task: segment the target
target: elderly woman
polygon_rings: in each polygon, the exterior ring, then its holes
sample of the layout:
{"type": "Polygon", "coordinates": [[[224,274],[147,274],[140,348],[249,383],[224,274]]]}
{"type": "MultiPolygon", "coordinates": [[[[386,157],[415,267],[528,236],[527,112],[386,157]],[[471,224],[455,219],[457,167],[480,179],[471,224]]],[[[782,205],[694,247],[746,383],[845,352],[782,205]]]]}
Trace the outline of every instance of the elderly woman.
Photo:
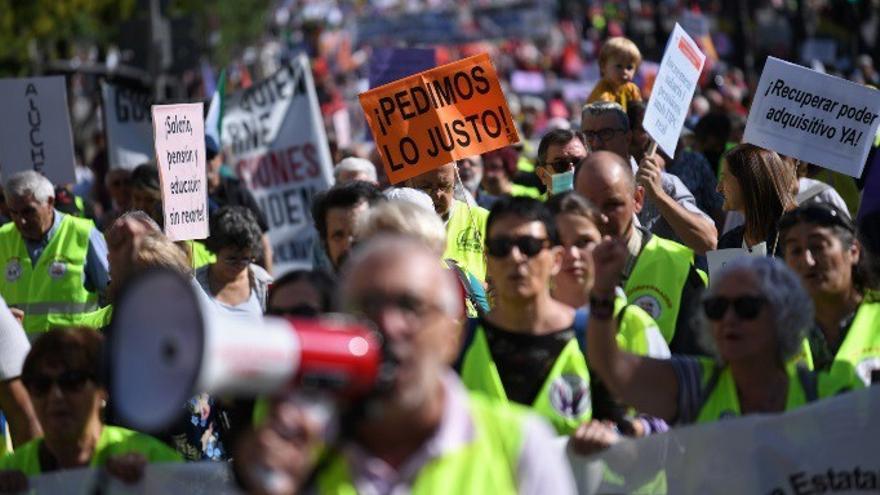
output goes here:
{"type": "Polygon", "coordinates": [[[716,359],[674,356],[670,359],[652,359],[621,351],[614,338],[612,313],[608,308],[613,302],[615,282],[626,261],[627,247],[617,241],[607,240],[593,250],[597,270],[587,347],[590,364],[614,394],[643,412],[680,424],[715,421],[726,417],[750,414],[783,412],[803,405],[819,396],[830,395],[844,387],[827,383],[817,386],[816,381],[825,382],[828,376],[817,376],[794,359],[800,351],[805,333],[812,321],[813,305],[796,276],[780,261],[772,257],[745,257],[734,260],[723,269],[703,301],[704,328],[717,353],[716,359]]]}
{"type": "Polygon", "coordinates": [[[781,249],[785,261],[800,277],[815,306],[815,322],[808,336],[812,362],[816,370],[828,371],[836,379],[845,380],[855,372],[864,384],[880,383],[880,296],[877,285],[870,275],[867,255],[856,235],[856,229],[846,212],[828,203],[810,203],[791,211],[782,218],[779,225],[781,249]]]}
{"type": "Polygon", "coordinates": [[[776,255],[780,253],[776,224],[784,213],[796,207],[794,192],[797,180],[793,168],[782,160],[776,152],[750,144],[740,144],[727,152],[722,161],[722,173],[717,190],[724,196],[723,210],[741,212],[745,218],[745,224],[730,230],[720,237],[717,245],[718,249],[729,248],[744,248],[751,249],[764,243],[766,255],[776,255]]]}
{"type": "Polygon", "coordinates": [[[221,314],[249,320],[260,320],[265,309],[269,284],[273,278],[262,268],[254,262],[262,248],[262,234],[256,219],[251,211],[241,206],[227,206],[219,209],[211,215],[209,228],[211,234],[205,243],[209,250],[216,254],[216,261],[197,270],[196,279],[211,302],[221,314]]]}
{"type": "Polygon", "coordinates": [[[28,442],[0,460],[0,491],[11,492],[26,490],[28,476],[59,470],[106,465],[108,471],[126,481],[133,482],[140,478],[145,462],[179,461],[179,457],[172,449],[154,438],[127,429],[103,424],[102,412],[108,393],[100,381],[102,336],[87,328],[52,330],[40,336],[35,342],[24,363],[22,379],[30,395],[38,418],[43,428],[44,437],[28,442]]]}

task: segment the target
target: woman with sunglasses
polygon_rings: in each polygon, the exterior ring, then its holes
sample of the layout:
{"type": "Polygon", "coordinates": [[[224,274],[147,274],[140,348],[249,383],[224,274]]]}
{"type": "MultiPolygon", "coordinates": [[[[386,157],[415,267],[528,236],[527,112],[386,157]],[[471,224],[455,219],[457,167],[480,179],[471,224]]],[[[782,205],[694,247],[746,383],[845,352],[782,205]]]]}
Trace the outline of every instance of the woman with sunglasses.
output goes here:
{"type": "Polygon", "coordinates": [[[262,250],[262,234],[256,219],[251,211],[242,206],[227,206],[219,209],[211,215],[209,226],[210,236],[205,242],[207,248],[216,255],[216,261],[196,270],[195,277],[213,305],[222,315],[250,321],[261,320],[266,306],[268,287],[272,280],[271,275],[254,262],[262,250]]]}
{"type": "Polygon", "coordinates": [[[785,261],[800,277],[816,308],[814,324],[808,334],[811,361],[815,369],[828,372],[837,379],[844,380],[855,375],[866,385],[880,382],[880,295],[876,281],[872,279],[867,252],[857,238],[856,228],[845,211],[826,203],[810,203],[791,211],[781,219],[779,226],[781,249],[785,261]]]}
{"type": "Polygon", "coordinates": [[[772,257],[744,257],[734,260],[722,270],[703,301],[704,337],[709,339],[716,353],[715,358],[675,356],[669,359],[653,359],[625,352],[619,348],[615,338],[611,307],[613,303],[615,283],[626,260],[626,247],[617,241],[605,240],[593,252],[597,271],[587,348],[591,366],[615,395],[641,412],[662,418],[671,423],[683,424],[709,422],[728,417],[759,413],[777,413],[795,408],[844,388],[844,384],[831,381],[825,374],[816,375],[794,359],[800,353],[805,332],[812,320],[813,305],[797,278],[782,262],[772,257]]]}
{"type": "Polygon", "coordinates": [[[41,335],[35,342],[24,363],[22,379],[30,395],[44,434],[43,438],[30,441],[0,460],[0,492],[14,492],[27,490],[27,477],[53,471],[83,467],[106,466],[108,472],[127,482],[135,482],[142,476],[145,463],[177,461],[181,459],[174,450],[152,437],[120,427],[105,425],[102,419],[102,412],[108,393],[100,381],[102,336],[91,329],[53,329],[41,335]]]}
{"type": "Polygon", "coordinates": [[[728,212],[734,211],[744,214],[745,224],[730,230],[719,238],[717,249],[734,248],[743,248],[751,250],[757,246],[762,245],[767,255],[772,256],[781,254],[776,224],[784,213],[796,207],[794,193],[797,181],[793,168],[789,165],[775,152],[750,144],[741,144],[729,150],[722,160],[722,170],[717,189],[724,198],[723,209],[728,212]]]}

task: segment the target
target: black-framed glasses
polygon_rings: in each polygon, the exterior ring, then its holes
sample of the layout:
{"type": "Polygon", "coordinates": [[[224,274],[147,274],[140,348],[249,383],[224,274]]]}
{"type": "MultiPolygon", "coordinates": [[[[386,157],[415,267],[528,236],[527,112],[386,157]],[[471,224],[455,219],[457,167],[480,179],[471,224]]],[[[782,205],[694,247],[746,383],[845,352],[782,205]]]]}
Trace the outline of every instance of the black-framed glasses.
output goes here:
{"type": "Polygon", "coordinates": [[[547,164],[555,173],[564,173],[574,169],[585,157],[563,157],[547,164]]]}
{"type": "Polygon", "coordinates": [[[360,314],[374,320],[385,309],[393,309],[412,322],[422,321],[430,314],[441,309],[439,305],[422,299],[412,294],[404,292],[399,294],[372,293],[351,301],[348,305],[348,310],[355,314],[360,314]]]}
{"type": "Polygon", "coordinates": [[[54,377],[42,374],[36,375],[28,379],[24,380],[24,384],[30,393],[35,396],[45,396],[51,389],[53,384],[57,384],[60,390],[64,393],[75,393],[81,391],[87,382],[94,379],[94,376],[90,373],[78,370],[68,370],[54,377]]]}
{"type": "Polygon", "coordinates": [[[717,321],[722,319],[727,311],[728,307],[732,307],[736,315],[740,318],[746,320],[751,320],[757,317],[767,302],[766,298],[758,296],[742,296],[734,298],[728,298],[721,296],[707,297],[703,302],[703,308],[707,318],[713,321],[717,321]]]}
{"type": "Polygon", "coordinates": [[[618,133],[625,133],[627,129],[615,128],[604,128],[594,131],[590,131],[586,130],[582,131],[586,139],[590,140],[597,139],[603,142],[605,142],[611,139],[618,133]]]}
{"type": "Polygon", "coordinates": [[[500,258],[508,256],[512,251],[514,246],[524,255],[529,258],[534,257],[550,245],[550,241],[545,238],[538,238],[530,236],[521,236],[515,237],[499,236],[486,241],[487,252],[490,256],[500,258]]]}
{"type": "Polygon", "coordinates": [[[833,205],[825,203],[811,203],[801,206],[784,214],[779,221],[778,227],[778,231],[782,232],[787,230],[799,223],[809,223],[824,227],[840,227],[854,234],[856,230],[855,226],[849,216],[837,207],[833,205]]]}

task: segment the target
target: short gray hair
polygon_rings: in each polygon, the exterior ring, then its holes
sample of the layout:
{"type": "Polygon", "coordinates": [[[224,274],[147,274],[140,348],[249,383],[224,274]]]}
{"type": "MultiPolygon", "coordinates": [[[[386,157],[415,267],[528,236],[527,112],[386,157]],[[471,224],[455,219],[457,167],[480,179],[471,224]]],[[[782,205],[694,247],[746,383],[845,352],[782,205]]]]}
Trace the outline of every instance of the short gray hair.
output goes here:
{"type": "Polygon", "coordinates": [[[349,157],[340,161],[334,168],[334,178],[338,179],[343,172],[355,172],[365,174],[368,182],[377,182],[377,174],[376,169],[373,163],[367,159],[356,157],[349,157]]]}
{"type": "Polygon", "coordinates": [[[340,288],[344,299],[348,297],[348,293],[351,275],[355,268],[369,262],[373,263],[382,259],[411,259],[420,256],[437,268],[436,282],[441,284],[441,296],[437,302],[443,312],[452,318],[460,318],[463,311],[463,302],[457,289],[455,277],[451,271],[442,269],[440,258],[426,245],[421,240],[411,236],[395,234],[381,234],[364,243],[359,245],[345,263],[342,271],[340,288]]]}
{"type": "Polygon", "coordinates": [[[628,131],[630,130],[629,119],[625,110],[621,105],[615,102],[599,101],[584,105],[582,112],[582,127],[588,116],[599,116],[608,113],[613,113],[617,118],[621,128],[628,131]]]}
{"type": "Polygon", "coordinates": [[[28,170],[13,174],[6,182],[4,187],[4,191],[7,198],[24,198],[31,195],[41,204],[46,204],[50,198],[55,198],[54,187],[50,180],[36,171],[28,170]]]}
{"type": "Polygon", "coordinates": [[[435,212],[431,203],[426,207],[404,200],[396,200],[392,199],[373,208],[360,218],[356,227],[356,236],[360,242],[385,234],[394,234],[408,236],[418,240],[436,254],[439,259],[446,249],[446,231],[443,221],[435,212]]]}
{"type": "MultiPolygon", "coordinates": [[[[707,292],[707,296],[715,296],[718,286],[724,283],[726,278],[734,271],[746,270],[757,278],[759,291],[767,300],[774,319],[778,357],[784,364],[800,353],[803,348],[803,341],[814,322],[814,308],[812,300],[802,285],[798,276],[782,261],[774,257],[757,257],[745,256],[729,262],[716,276],[714,283],[707,292]]],[[[699,315],[702,343],[717,356],[717,348],[709,327],[705,312],[701,307],[699,315]]]]}

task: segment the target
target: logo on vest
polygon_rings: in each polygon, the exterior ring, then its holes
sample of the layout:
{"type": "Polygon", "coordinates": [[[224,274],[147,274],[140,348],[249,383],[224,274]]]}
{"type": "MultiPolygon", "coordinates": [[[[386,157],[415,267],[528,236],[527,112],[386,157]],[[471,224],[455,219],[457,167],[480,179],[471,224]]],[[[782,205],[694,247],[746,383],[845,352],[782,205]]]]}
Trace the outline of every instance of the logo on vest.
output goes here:
{"type": "Polygon", "coordinates": [[[651,295],[644,295],[637,298],[633,301],[633,304],[639,307],[649,314],[656,321],[662,313],[662,308],[658,299],[651,295]]]}
{"type": "Polygon", "coordinates": [[[60,260],[56,260],[51,263],[48,268],[48,273],[51,278],[55,280],[59,280],[66,274],[67,270],[67,264],[60,260]]]}
{"type": "Polygon", "coordinates": [[[735,411],[728,409],[726,409],[719,414],[719,420],[731,419],[738,418],[739,416],[735,411]]]}
{"type": "Polygon", "coordinates": [[[459,232],[456,241],[456,245],[459,250],[463,252],[482,253],[483,249],[483,245],[480,239],[479,231],[471,227],[469,227],[459,232]]]}
{"type": "Polygon", "coordinates": [[[554,409],[561,415],[566,418],[573,419],[580,417],[591,407],[591,399],[589,385],[583,377],[576,375],[565,374],[558,377],[551,383],[549,393],[550,402],[554,409]]]}
{"type": "Polygon", "coordinates": [[[18,258],[14,258],[9,260],[6,266],[5,271],[5,277],[7,282],[14,282],[18,280],[22,275],[22,266],[18,258]]]}
{"type": "Polygon", "coordinates": [[[875,356],[873,357],[869,357],[864,359],[857,364],[855,368],[857,374],[862,381],[867,386],[872,384],[872,375],[876,372],[880,372],[880,357],[875,356]]]}

